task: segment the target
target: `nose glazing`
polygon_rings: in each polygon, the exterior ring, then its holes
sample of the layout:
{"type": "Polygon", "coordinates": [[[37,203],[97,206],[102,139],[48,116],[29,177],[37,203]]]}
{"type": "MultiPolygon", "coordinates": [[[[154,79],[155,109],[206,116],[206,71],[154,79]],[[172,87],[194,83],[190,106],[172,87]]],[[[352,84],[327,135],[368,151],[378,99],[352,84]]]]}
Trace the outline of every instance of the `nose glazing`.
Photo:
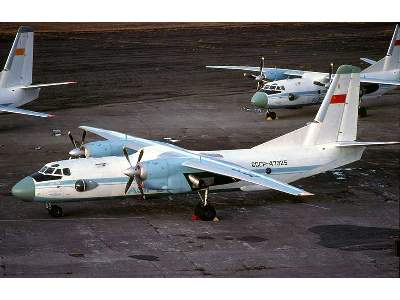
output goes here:
{"type": "Polygon", "coordinates": [[[35,196],[35,185],[32,177],[28,176],[23,179],[17,183],[13,186],[11,191],[12,195],[25,201],[32,201],[35,196]]]}

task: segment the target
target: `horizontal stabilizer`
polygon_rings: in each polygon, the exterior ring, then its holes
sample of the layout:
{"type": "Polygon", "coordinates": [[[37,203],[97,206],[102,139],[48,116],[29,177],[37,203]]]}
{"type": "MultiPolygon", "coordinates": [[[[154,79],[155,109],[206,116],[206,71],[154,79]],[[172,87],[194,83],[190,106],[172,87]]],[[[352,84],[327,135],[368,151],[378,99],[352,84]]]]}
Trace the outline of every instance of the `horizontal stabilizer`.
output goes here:
{"type": "Polygon", "coordinates": [[[1,106],[0,104],[0,111],[11,113],[14,113],[26,115],[39,117],[46,118],[54,117],[54,115],[43,113],[31,111],[13,107],[7,106],[1,106]]]}
{"type": "Polygon", "coordinates": [[[371,65],[375,64],[377,61],[367,58],[360,58],[360,60],[365,62],[371,65]]]}
{"type": "Polygon", "coordinates": [[[392,142],[368,142],[354,141],[351,141],[347,142],[337,142],[336,145],[338,147],[357,147],[362,146],[360,147],[373,146],[380,146],[391,145],[400,144],[400,142],[390,141],[392,142]]]}
{"type": "Polygon", "coordinates": [[[67,85],[71,84],[75,84],[78,82],[72,81],[68,82],[64,82],[54,83],[43,84],[39,84],[24,86],[23,86],[19,88],[26,89],[32,89],[46,87],[52,86],[67,85]]]}

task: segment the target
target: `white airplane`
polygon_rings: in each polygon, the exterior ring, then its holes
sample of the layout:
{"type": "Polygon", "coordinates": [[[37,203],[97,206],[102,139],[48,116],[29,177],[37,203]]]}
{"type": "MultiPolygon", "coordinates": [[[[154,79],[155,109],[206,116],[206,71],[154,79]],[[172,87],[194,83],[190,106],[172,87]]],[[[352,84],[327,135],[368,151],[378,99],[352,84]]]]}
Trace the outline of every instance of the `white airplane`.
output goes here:
{"type": "Polygon", "coordinates": [[[208,202],[208,191],[238,190],[249,191],[272,189],[297,196],[313,195],[288,183],[348,164],[360,159],[364,150],[369,146],[397,144],[399,142],[366,142],[356,141],[360,82],[360,69],[349,65],[339,67],[336,75],[313,122],[299,129],[249,149],[209,151],[197,151],[187,150],[168,143],[144,139],[113,131],[83,126],[84,136],[79,144],[70,136],[75,148],[69,152],[75,159],[64,160],[48,163],[37,172],[19,181],[12,189],[13,195],[24,200],[45,203],[50,215],[57,217],[62,216],[62,210],[57,203],[84,200],[107,199],[140,195],[144,199],[145,195],[189,193],[198,192],[201,200],[194,213],[203,220],[213,220],[216,214],[215,210],[208,202]],[[106,139],[85,144],[83,142],[87,130],[106,139]],[[131,161],[137,161],[133,166],[131,161]]]}
{"type": "MultiPolygon", "coordinates": [[[[220,69],[227,69],[253,71],[258,71],[259,75],[247,74],[245,72],[244,76],[257,81],[257,90],[251,99],[251,103],[259,108],[267,109],[266,118],[276,119],[277,115],[272,109],[291,108],[298,108],[303,106],[320,104],[324,98],[331,81],[333,70],[333,64],[331,64],[329,73],[316,72],[297,70],[264,68],[264,58],[261,58],[261,63],[259,68],[255,67],[239,66],[207,66],[207,68],[220,69]]],[[[400,85],[400,34],[399,27],[397,24],[395,29],[389,48],[385,57],[378,61],[374,61],[367,58],[360,58],[371,65],[360,73],[361,82],[360,99],[374,98],[379,97],[400,85]]],[[[366,116],[367,112],[365,107],[360,107],[359,113],[361,117],[366,116]]]]}
{"type": "Polygon", "coordinates": [[[17,108],[38,98],[41,87],[72,84],[77,82],[67,82],[44,84],[38,84],[32,85],[33,48],[34,32],[30,27],[22,26],[18,30],[4,68],[0,75],[0,112],[16,113],[21,114],[45,118],[54,116],[54,115],[17,108]]]}

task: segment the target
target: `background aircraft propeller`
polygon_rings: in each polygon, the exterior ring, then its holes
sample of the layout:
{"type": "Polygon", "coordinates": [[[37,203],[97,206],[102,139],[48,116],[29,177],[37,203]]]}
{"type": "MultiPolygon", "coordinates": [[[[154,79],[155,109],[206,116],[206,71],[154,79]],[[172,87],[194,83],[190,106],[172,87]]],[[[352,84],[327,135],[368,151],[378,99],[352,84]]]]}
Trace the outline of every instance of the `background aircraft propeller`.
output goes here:
{"type": "Polygon", "coordinates": [[[128,181],[125,188],[125,194],[127,193],[134,179],[136,181],[138,188],[141,194],[142,199],[145,199],[145,195],[143,190],[144,182],[144,178],[141,177],[141,171],[142,165],[141,167],[140,162],[142,158],[144,153],[144,149],[141,149],[135,167],[132,166],[127,149],[128,148],[124,147],[123,150],[124,155],[128,162],[130,166],[130,167],[123,172],[125,175],[129,177],[128,181]]]}
{"type": "Polygon", "coordinates": [[[257,75],[246,73],[243,74],[243,76],[249,79],[257,81],[257,91],[262,87],[266,79],[266,78],[264,74],[264,57],[261,57],[260,62],[259,74],[257,75]]]}
{"type": "Polygon", "coordinates": [[[82,134],[82,137],[80,142],[79,143],[79,147],[77,141],[74,139],[70,131],[69,130],[68,135],[74,147],[69,153],[70,157],[74,158],[85,157],[84,144],[85,139],[86,135],[86,131],[84,130],[82,134]]]}

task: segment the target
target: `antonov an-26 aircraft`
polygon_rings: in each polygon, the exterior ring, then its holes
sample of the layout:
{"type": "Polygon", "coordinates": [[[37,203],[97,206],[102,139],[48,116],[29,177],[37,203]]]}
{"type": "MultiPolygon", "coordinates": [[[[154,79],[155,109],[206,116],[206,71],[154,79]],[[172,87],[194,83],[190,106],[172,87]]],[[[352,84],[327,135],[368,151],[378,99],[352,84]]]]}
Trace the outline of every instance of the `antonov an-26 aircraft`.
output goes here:
{"type": "Polygon", "coordinates": [[[213,220],[216,214],[215,210],[209,203],[207,198],[209,190],[216,191],[238,189],[244,191],[272,189],[297,196],[313,195],[288,183],[351,163],[360,159],[367,146],[394,144],[399,142],[364,142],[356,141],[358,116],[357,112],[360,84],[360,68],[345,65],[338,68],[337,73],[314,120],[304,127],[249,149],[210,151],[191,151],[167,143],[144,139],[112,131],[83,126],[84,136],[79,144],[70,136],[76,149],[70,150],[70,156],[77,158],[48,163],[37,172],[19,181],[12,189],[13,195],[24,200],[46,203],[47,208],[53,217],[62,217],[62,210],[57,204],[63,202],[96,199],[107,199],[140,195],[145,199],[145,195],[156,194],[173,194],[198,192],[201,202],[196,206],[195,214],[203,220],[213,220]],[[107,140],[82,144],[87,130],[107,140]]]}
{"type": "MultiPolygon", "coordinates": [[[[329,87],[331,81],[333,70],[333,64],[331,64],[329,73],[314,72],[308,71],[273,68],[264,68],[264,58],[261,58],[261,62],[260,67],[236,66],[207,66],[207,68],[253,71],[259,71],[258,75],[248,74],[243,75],[257,82],[257,90],[251,99],[251,103],[259,108],[267,109],[266,118],[276,119],[277,115],[272,109],[291,108],[298,108],[303,106],[319,104],[321,103],[329,87]]],[[[379,97],[400,85],[400,32],[399,27],[397,24],[394,33],[386,55],[381,60],[377,61],[366,58],[360,58],[371,65],[361,72],[361,80],[360,99],[374,98],[379,97]]],[[[366,116],[367,112],[365,107],[360,107],[360,116],[366,116]]]]}
{"type": "Polygon", "coordinates": [[[46,118],[54,115],[17,108],[38,98],[40,90],[43,87],[71,84],[76,82],[67,82],[44,84],[38,84],[32,85],[33,49],[34,31],[29,27],[21,26],[18,31],[3,70],[0,74],[0,112],[4,112],[21,114],[46,118]]]}

